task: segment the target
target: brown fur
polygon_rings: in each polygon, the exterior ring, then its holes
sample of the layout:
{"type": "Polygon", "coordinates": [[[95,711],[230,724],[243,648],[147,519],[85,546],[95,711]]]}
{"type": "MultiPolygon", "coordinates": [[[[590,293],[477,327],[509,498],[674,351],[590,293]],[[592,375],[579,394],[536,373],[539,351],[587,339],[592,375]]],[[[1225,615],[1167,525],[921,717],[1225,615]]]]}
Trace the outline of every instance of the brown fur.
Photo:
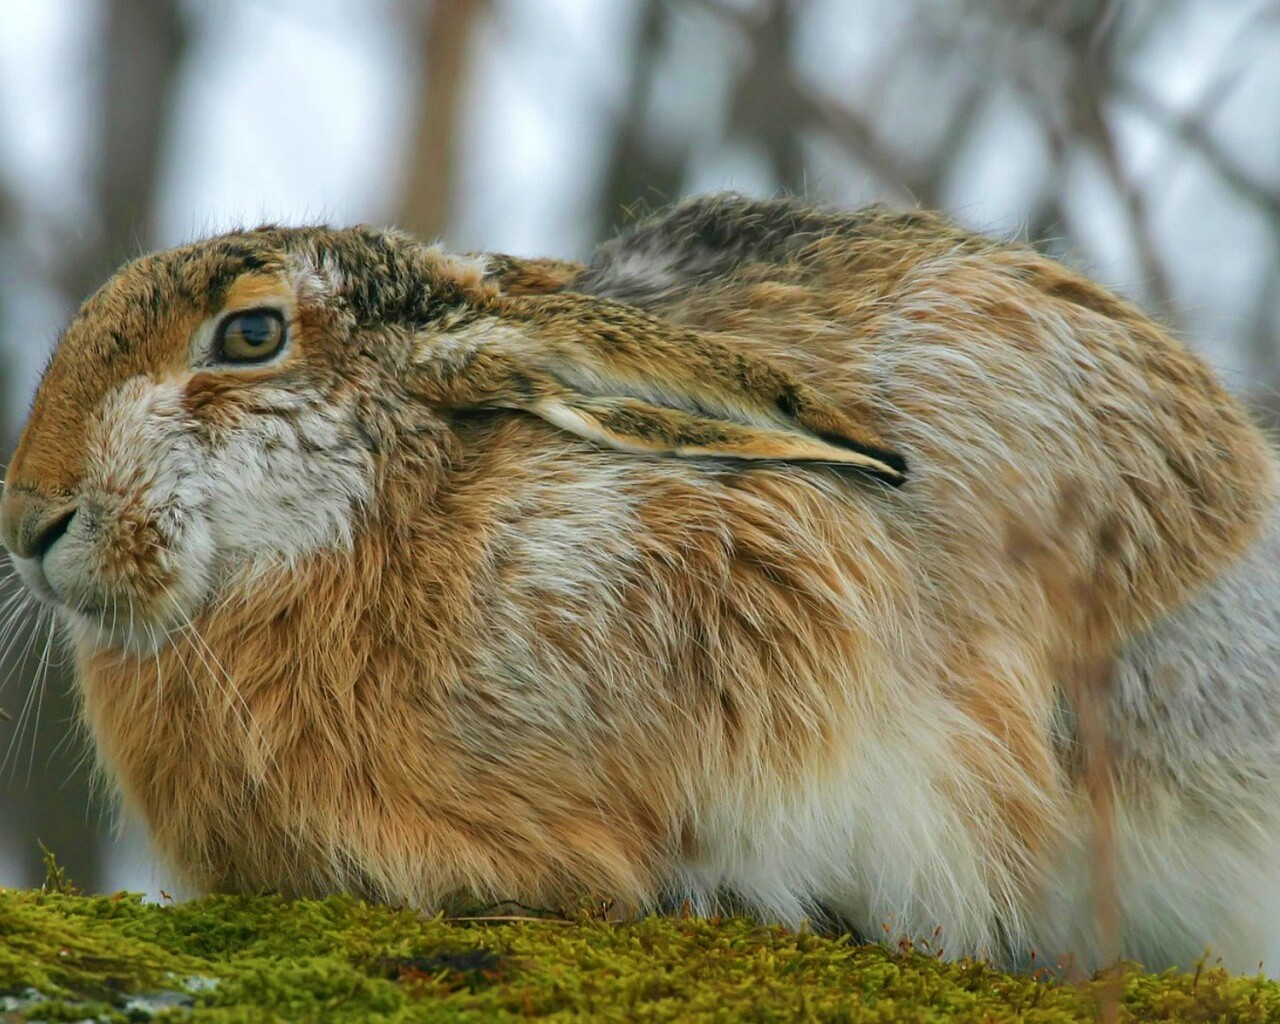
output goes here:
{"type": "MultiPolygon", "coordinates": [[[[149,824],[159,849],[199,887],[317,893],[339,888],[434,908],[466,895],[544,903],[592,889],[640,908],[676,884],[675,862],[714,843],[704,817],[728,791],[761,809],[841,770],[933,709],[955,773],[937,784],[958,809],[1010,914],[1024,913],[1074,794],[1049,734],[1064,652],[1108,654],[1219,572],[1256,537],[1276,486],[1264,439],[1201,363],[1129,305],[1040,255],[968,235],[929,213],[819,214],[796,205],[726,201],[709,215],[693,204],[654,224],[715,254],[658,288],[613,278],[608,266],[490,257],[486,268],[369,229],[263,229],[132,263],[84,306],[50,366],[10,473],[1,516],[6,544],[22,552],[34,521],[78,490],[89,420],[106,395],[133,377],[180,380],[187,414],[211,446],[253,415],[257,384],[289,373],[349,415],[372,459],[375,491],[349,546],[314,552],[279,571],[226,580],[155,656],[81,644],[78,674],[103,765],[149,824]],[[280,368],[185,371],[190,335],[216,311],[295,294],[288,275],[296,259],[333,265],[341,290],[314,283],[296,293],[295,351],[280,368]],[[596,418],[577,438],[542,419],[549,399],[596,418]],[[1088,628],[1056,584],[1064,571],[1090,582],[1067,598],[1103,611],[1088,628]],[[1022,535],[1051,538],[1053,559],[1018,557],[1022,535]]],[[[136,566],[151,556],[121,540],[136,566]]]]}

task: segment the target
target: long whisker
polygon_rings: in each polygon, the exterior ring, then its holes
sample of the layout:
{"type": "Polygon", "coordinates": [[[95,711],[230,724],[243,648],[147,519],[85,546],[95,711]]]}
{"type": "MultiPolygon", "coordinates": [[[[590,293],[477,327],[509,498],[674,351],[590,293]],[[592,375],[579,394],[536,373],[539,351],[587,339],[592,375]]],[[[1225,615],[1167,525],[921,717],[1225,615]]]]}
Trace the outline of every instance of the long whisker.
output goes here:
{"type": "MultiPolygon", "coordinates": [[[[25,637],[29,640],[29,629],[33,622],[34,610],[22,604],[10,612],[4,626],[0,630],[0,662],[7,662],[14,646],[25,637]]],[[[10,672],[6,674],[4,681],[0,683],[1,689],[12,674],[12,666],[10,672]]]]}
{"type": "MultiPolygon", "coordinates": [[[[18,656],[13,660],[0,687],[1,691],[27,665],[34,645],[38,639],[41,620],[41,611],[38,607],[18,609],[14,616],[18,619],[15,638],[25,638],[18,656]]],[[[12,764],[10,779],[16,781],[16,767],[35,690],[37,680],[32,678],[23,698],[11,738],[0,766],[0,771],[12,764]]]]}
{"type": "MultiPolygon", "coordinates": [[[[0,770],[9,767],[11,780],[17,781],[17,767],[24,738],[43,680],[38,667],[31,678],[18,715],[14,732],[3,759],[0,763],[0,770]]],[[[5,686],[19,670],[27,665],[37,645],[41,630],[47,626],[46,610],[37,605],[34,609],[35,618],[24,623],[26,641],[19,656],[13,663],[5,680],[5,686]]],[[[33,753],[35,739],[33,734],[33,753]]]]}
{"type": "Polygon", "coordinates": [[[23,624],[29,620],[29,614],[37,611],[35,597],[20,583],[18,589],[6,599],[0,607],[0,616],[6,620],[0,631],[0,660],[8,656],[11,642],[10,638],[18,635],[23,624]]]}
{"type": "Polygon", "coordinates": [[[270,763],[272,759],[262,731],[247,702],[235,684],[229,672],[198,630],[192,620],[170,594],[165,595],[181,623],[179,631],[186,639],[191,649],[226,701],[229,710],[234,710],[244,731],[246,744],[257,748],[270,763]]]}
{"type": "MultiPolygon", "coordinates": [[[[153,732],[159,728],[161,711],[165,699],[163,669],[162,661],[160,657],[160,643],[154,623],[146,622],[146,626],[155,667],[157,691],[157,698],[154,703],[153,720],[152,726],[153,732]]],[[[141,672],[141,664],[139,660],[139,675],[141,672]]]]}
{"type": "Polygon", "coordinates": [[[45,642],[40,656],[37,679],[33,687],[36,697],[34,721],[32,728],[32,740],[28,763],[26,782],[29,785],[34,772],[36,749],[39,737],[40,720],[43,708],[44,698],[49,679],[51,655],[56,629],[50,613],[45,620],[46,626],[45,642]]]}
{"type": "MultiPolygon", "coordinates": [[[[227,709],[233,712],[243,731],[246,748],[256,750],[269,763],[273,762],[259,724],[230,676],[217,660],[189,619],[186,626],[181,632],[192,652],[200,662],[208,678],[212,679],[226,702],[227,709]],[[210,664],[210,658],[218,664],[217,668],[210,664]]],[[[190,668],[186,668],[190,680],[191,676],[190,668]]]]}

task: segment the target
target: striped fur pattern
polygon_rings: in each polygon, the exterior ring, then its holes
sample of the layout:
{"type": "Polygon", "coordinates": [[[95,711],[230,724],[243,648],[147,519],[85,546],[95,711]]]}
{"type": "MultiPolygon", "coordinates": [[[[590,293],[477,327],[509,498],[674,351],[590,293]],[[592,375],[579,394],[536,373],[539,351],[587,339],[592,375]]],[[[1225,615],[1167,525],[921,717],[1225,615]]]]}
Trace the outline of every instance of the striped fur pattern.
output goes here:
{"type": "Polygon", "coordinates": [[[74,642],[85,712],[103,767],[171,863],[199,890],[343,891],[433,910],[475,898],[545,905],[594,892],[629,910],[732,907],[791,924],[818,918],[876,938],[940,934],[946,954],[1098,961],[1088,897],[1088,824],[1069,700],[1071,673],[1106,667],[1088,696],[1105,709],[1119,803],[1122,951],[1156,966],[1193,961],[1208,944],[1243,967],[1263,959],[1280,892],[1268,849],[1280,823],[1280,717],[1273,679],[1280,643],[1275,461],[1261,433],[1202,363],[1127,303],[1035,252],[970,235],[928,212],[819,211],[795,202],[718,196],[688,201],[605,244],[589,264],[446,253],[391,231],[267,228],[209,240],[130,263],[87,302],[55,352],[6,480],[0,531],[31,591],[58,608],[74,642]],[[230,313],[274,309],[288,326],[287,347],[263,364],[220,363],[213,338],[230,313]]]}

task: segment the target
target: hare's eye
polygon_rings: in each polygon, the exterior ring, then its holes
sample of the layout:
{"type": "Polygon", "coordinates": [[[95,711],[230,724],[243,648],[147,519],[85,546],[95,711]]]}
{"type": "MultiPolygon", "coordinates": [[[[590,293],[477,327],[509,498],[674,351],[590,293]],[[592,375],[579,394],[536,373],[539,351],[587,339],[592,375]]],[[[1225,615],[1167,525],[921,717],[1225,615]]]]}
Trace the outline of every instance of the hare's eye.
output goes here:
{"type": "Polygon", "coordinates": [[[274,356],[283,346],[286,334],[283,319],[276,310],[253,310],[235,314],[224,320],[218,328],[215,343],[215,358],[225,362],[242,363],[260,362],[274,356]]]}

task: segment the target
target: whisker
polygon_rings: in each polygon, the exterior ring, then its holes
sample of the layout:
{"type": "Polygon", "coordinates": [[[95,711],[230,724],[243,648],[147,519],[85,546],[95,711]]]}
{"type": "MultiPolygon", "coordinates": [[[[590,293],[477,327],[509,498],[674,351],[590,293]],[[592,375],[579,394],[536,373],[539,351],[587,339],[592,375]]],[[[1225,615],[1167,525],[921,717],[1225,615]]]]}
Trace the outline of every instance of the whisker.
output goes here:
{"type": "MultiPolygon", "coordinates": [[[[147,629],[151,644],[152,656],[155,662],[156,667],[157,699],[154,705],[154,710],[152,728],[154,732],[159,727],[161,708],[164,702],[164,691],[163,668],[159,653],[160,644],[157,638],[154,624],[147,622],[147,629]]],[[[141,672],[141,662],[139,662],[139,675],[141,672]]]]}
{"type": "MultiPolygon", "coordinates": [[[[11,781],[17,782],[17,767],[23,742],[42,679],[38,669],[32,675],[18,715],[15,728],[3,760],[0,760],[0,772],[9,767],[11,781]]],[[[37,605],[35,619],[24,624],[26,631],[26,641],[19,656],[11,666],[5,680],[4,685],[22,668],[27,665],[37,644],[41,629],[46,625],[45,610],[37,605]]],[[[35,739],[33,734],[33,752],[35,739]]]]}
{"type": "MultiPolygon", "coordinates": [[[[86,742],[81,745],[79,754],[74,757],[67,774],[58,786],[58,792],[62,791],[76,778],[82,774],[87,774],[92,779],[95,773],[93,769],[96,761],[94,748],[91,742],[86,742]]],[[[55,749],[55,753],[64,743],[68,743],[76,736],[77,728],[73,726],[65,733],[63,738],[55,749]]],[[[90,790],[94,788],[91,781],[90,790]]]]}
{"type": "Polygon", "coordinates": [[[170,595],[166,595],[183,624],[180,631],[187,640],[190,647],[225,699],[229,710],[235,709],[243,729],[246,745],[256,749],[268,764],[274,764],[275,760],[265,736],[249,705],[234,682],[229,672],[194,624],[192,620],[170,595]]]}
{"type": "Polygon", "coordinates": [[[20,585],[14,592],[10,594],[4,599],[4,603],[0,607],[0,612],[7,612],[13,607],[25,604],[25,600],[30,598],[30,593],[25,587],[20,585]]]}
{"type": "Polygon", "coordinates": [[[9,611],[4,624],[0,629],[0,661],[7,659],[11,648],[17,641],[22,634],[23,627],[30,624],[31,615],[36,609],[28,607],[25,602],[20,602],[9,611]]]}
{"type": "MultiPolygon", "coordinates": [[[[13,642],[25,640],[16,657],[12,659],[0,689],[3,690],[26,666],[39,631],[39,608],[29,609],[24,608],[18,613],[14,627],[13,642]]],[[[3,760],[0,760],[1,771],[20,748],[30,701],[33,695],[30,685],[23,696],[22,703],[17,714],[15,726],[3,760]]],[[[35,679],[29,679],[29,684],[33,684],[35,679]]],[[[16,772],[11,778],[16,780],[16,772]]]]}
{"type": "Polygon", "coordinates": [[[48,685],[50,666],[50,656],[55,634],[55,624],[50,614],[47,623],[45,643],[41,653],[38,670],[38,679],[33,688],[36,694],[35,714],[32,730],[32,740],[28,763],[26,782],[29,785],[34,773],[34,766],[39,735],[40,720],[43,708],[45,691],[48,685]]]}
{"type": "Polygon", "coordinates": [[[239,708],[249,720],[253,720],[251,711],[236,687],[228,671],[197,630],[192,620],[171,595],[166,594],[172,608],[179,618],[179,627],[177,631],[183,636],[206,672],[210,674],[220,691],[228,700],[228,709],[233,708],[238,702],[239,708]]]}

